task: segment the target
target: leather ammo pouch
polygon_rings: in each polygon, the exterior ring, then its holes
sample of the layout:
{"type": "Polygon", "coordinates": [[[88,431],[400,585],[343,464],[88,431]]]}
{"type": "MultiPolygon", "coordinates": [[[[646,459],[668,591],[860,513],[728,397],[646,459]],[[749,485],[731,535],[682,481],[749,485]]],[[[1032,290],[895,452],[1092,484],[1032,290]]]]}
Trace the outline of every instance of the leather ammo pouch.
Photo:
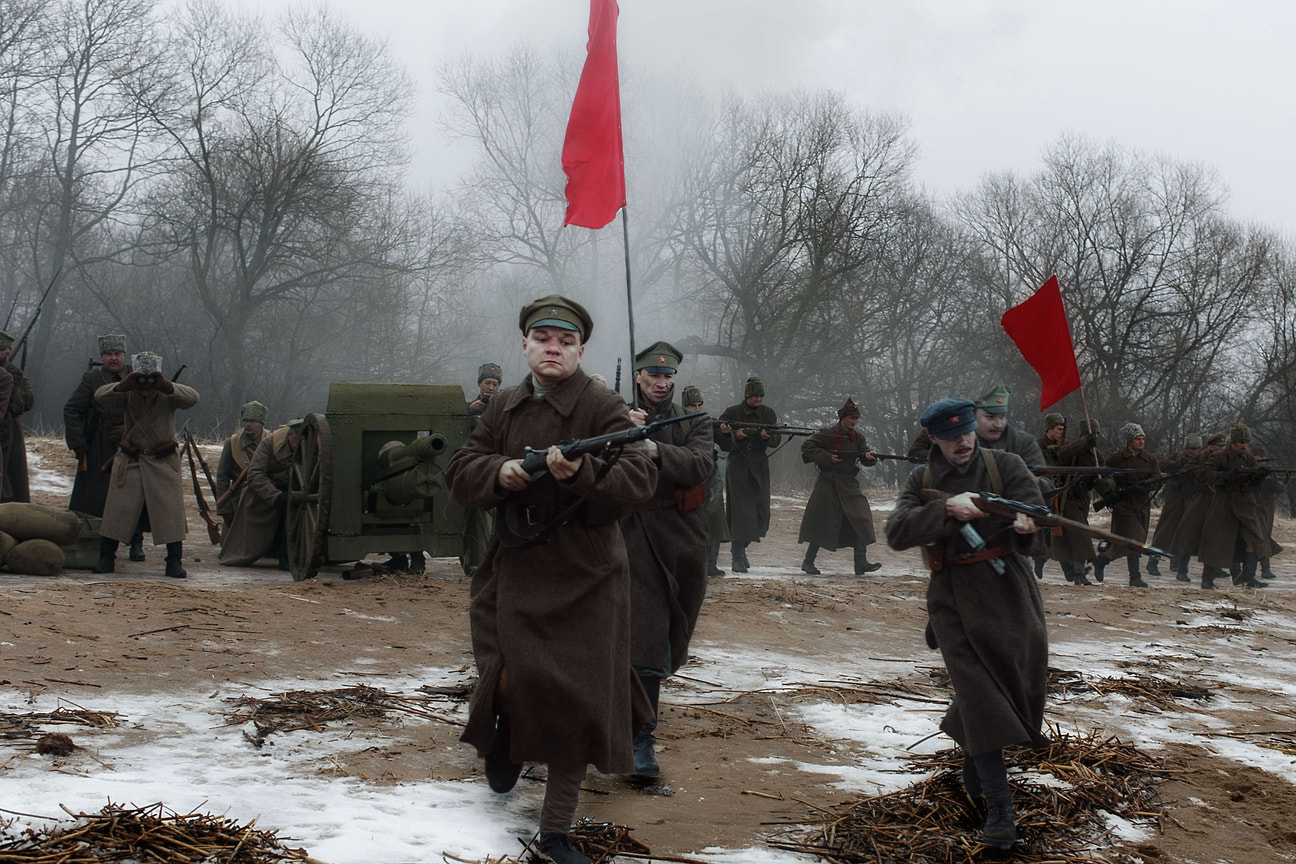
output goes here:
{"type": "Polygon", "coordinates": [[[679,513],[688,513],[699,508],[704,505],[706,496],[706,482],[697,486],[685,489],[675,489],[674,494],[674,502],[679,513]]]}

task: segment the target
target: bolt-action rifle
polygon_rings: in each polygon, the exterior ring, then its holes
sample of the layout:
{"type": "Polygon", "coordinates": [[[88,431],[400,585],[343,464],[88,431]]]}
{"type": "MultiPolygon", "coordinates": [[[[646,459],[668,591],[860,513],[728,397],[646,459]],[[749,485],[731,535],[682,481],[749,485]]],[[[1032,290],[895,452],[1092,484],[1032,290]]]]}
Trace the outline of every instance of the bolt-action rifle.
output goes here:
{"type": "Polygon", "coordinates": [[[27,345],[28,339],[42,311],[43,305],[61,273],[62,265],[56,271],[39,300],[32,318],[10,353],[10,357],[17,357],[21,349],[20,368],[25,371],[27,359],[27,345]]]}
{"type": "MultiPolygon", "coordinates": [[[[182,433],[185,440],[184,448],[188,458],[193,488],[200,516],[206,524],[210,542],[214,545],[221,545],[221,534],[220,527],[212,517],[200,485],[195,464],[195,453],[197,453],[197,446],[192,436],[186,428],[182,433]]],[[[202,465],[204,472],[208,471],[204,461],[202,465]]],[[[198,460],[202,461],[201,453],[198,453],[198,460]]],[[[210,483],[210,473],[208,479],[210,483]]]]}
{"type": "MultiPolygon", "coordinates": [[[[983,512],[1011,519],[1018,513],[1024,514],[1043,527],[1063,527],[1110,544],[1119,544],[1155,558],[1171,558],[1170,554],[1156,547],[1091,526],[1086,523],[1060,516],[1044,506],[1030,504],[1001,496],[991,492],[982,492],[972,495],[972,503],[983,512]]],[[[952,494],[933,489],[922,489],[919,494],[924,502],[953,497],[952,494]]]]}
{"type": "Polygon", "coordinates": [[[1068,475],[1087,476],[1111,476],[1125,474],[1147,474],[1152,473],[1145,469],[1119,468],[1113,467],[1088,465],[1082,466],[1062,466],[1028,466],[1028,470],[1037,476],[1064,476],[1068,475]]]}
{"type": "Polygon", "coordinates": [[[739,429],[761,431],[795,437],[808,437],[818,433],[822,430],[803,427],[784,425],[764,424],[752,422],[720,419],[713,422],[718,425],[727,425],[734,429],[739,429]]]}
{"type": "Polygon", "coordinates": [[[904,461],[916,464],[925,464],[927,460],[919,457],[896,454],[874,452],[874,457],[880,460],[889,460],[904,461]]]}
{"type": "MultiPolygon", "coordinates": [[[[705,411],[657,420],[640,426],[598,436],[570,439],[556,444],[564,457],[569,460],[586,453],[597,454],[613,448],[620,449],[624,444],[649,438],[655,432],[669,425],[707,416],[705,411]]],[[[548,473],[547,460],[548,447],[534,448],[527,446],[521,468],[536,481],[548,473]]]]}

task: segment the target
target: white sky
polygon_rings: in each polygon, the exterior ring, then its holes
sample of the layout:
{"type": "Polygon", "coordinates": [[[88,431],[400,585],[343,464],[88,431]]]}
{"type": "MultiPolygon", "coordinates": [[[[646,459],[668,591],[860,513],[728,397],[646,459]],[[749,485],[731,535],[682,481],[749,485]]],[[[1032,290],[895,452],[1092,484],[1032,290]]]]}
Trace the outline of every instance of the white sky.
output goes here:
{"type": "MultiPolygon", "coordinates": [[[[634,70],[710,84],[714,91],[835,88],[860,107],[902,111],[922,152],[916,179],[939,196],[969,188],[986,171],[1033,172],[1041,152],[1065,131],[1215,168],[1232,192],[1232,216],[1292,233],[1287,203],[1296,180],[1289,144],[1296,135],[1296,104],[1285,90],[1296,77],[1296,55],[1287,44],[1296,22],[1296,4],[1278,0],[1223,3],[1216,0],[1093,0],[1084,4],[1019,0],[885,0],[620,0],[619,48],[623,76],[634,70]]],[[[561,49],[583,59],[589,5],[586,0],[330,0],[327,4],[373,35],[386,39],[420,88],[419,113],[412,125],[416,156],[414,180],[447,183],[460,164],[436,128],[435,72],[440,63],[464,54],[485,57],[502,54],[522,41],[542,51],[561,49]]],[[[289,0],[225,0],[234,7],[273,10],[289,0]]]]}

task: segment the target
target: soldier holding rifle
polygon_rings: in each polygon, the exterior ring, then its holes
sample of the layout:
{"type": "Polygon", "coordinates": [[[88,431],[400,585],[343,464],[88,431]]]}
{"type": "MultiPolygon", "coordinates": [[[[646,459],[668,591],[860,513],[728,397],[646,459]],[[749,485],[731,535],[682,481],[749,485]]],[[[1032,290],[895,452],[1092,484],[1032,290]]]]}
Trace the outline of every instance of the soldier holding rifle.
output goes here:
{"type": "Polygon", "coordinates": [[[819,473],[801,522],[798,542],[809,544],[802,566],[803,572],[813,575],[821,574],[814,562],[820,547],[835,551],[843,547],[853,547],[854,574],[860,575],[878,570],[882,565],[868,561],[867,546],[876,540],[870,505],[858,482],[859,465],[870,466],[877,464],[877,453],[869,448],[863,434],[855,431],[861,412],[849,397],[838,411],[838,423],[808,437],[802,445],[802,461],[815,465],[819,473]]]}
{"type": "Polygon", "coordinates": [[[770,497],[771,493],[768,450],[779,446],[781,434],[768,428],[750,428],[753,426],[777,427],[777,416],[773,409],[763,404],[765,389],[759,378],[751,376],[745,384],[743,401],[726,409],[719,418],[716,440],[722,450],[729,454],[726,472],[726,488],[733,573],[747,573],[750,565],[746,550],[750,543],[760,541],[768,531],[770,520],[770,497]]]}
{"type": "Polygon", "coordinates": [[[557,446],[549,446],[536,472],[525,469],[526,448],[634,429],[621,397],[591,381],[579,363],[594,323],[586,310],[574,301],[554,294],[529,304],[521,310],[522,350],[531,372],[525,381],[494,396],[465,445],[452,456],[446,471],[451,494],[464,507],[497,507],[496,534],[471,583],[470,623],[478,678],[462,738],[485,759],[485,774],[492,790],[503,793],[513,789],[524,761],[548,765],[545,795],[540,817],[539,851],[560,864],[589,864],[569,835],[587,765],[592,762],[602,773],[625,774],[633,770],[632,737],[653,715],[631,664],[630,577],[625,545],[617,520],[619,509],[650,499],[656,485],[656,470],[645,443],[567,458],[557,446]]]}
{"type": "MultiPolygon", "coordinates": [[[[268,408],[258,401],[250,401],[240,407],[240,429],[234,432],[225,442],[218,462],[215,491],[217,498],[216,509],[228,529],[234,514],[245,494],[246,487],[244,483],[247,468],[264,435],[265,422],[268,416],[268,408]]],[[[228,543],[229,535],[227,530],[225,535],[228,543]]]]}
{"type": "Polygon", "coordinates": [[[1255,456],[1247,449],[1252,436],[1249,426],[1239,422],[1230,429],[1228,446],[1211,456],[1203,473],[1213,492],[1201,534],[1199,559],[1204,564],[1202,588],[1214,588],[1214,580],[1225,575],[1225,571],[1233,570],[1233,584],[1254,588],[1267,587],[1256,576],[1258,556],[1269,552],[1269,538],[1263,534],[1254,489],[1272,473],[1270,469],[1260,466],[1255,456]]]}
{"type": "MultiPolygon", "coordinates": [[[[1123,445],[1108,455],[1104,462],[1107,467],[1122,469],[1130,473],[1121,473],[1106,479],[1102,504],[1111,508],[1111,533],[1143,542],[1148,538],[1152,494],[1155,490],[1160,470],[1157,458],[1146,449],[1146,437],[1140,424],[1129,422],[1121,427],[1117,438],[1123,445]]],[[[1103,582],[1105,566],[1117,556],[1124,555],[1127,561],[1130,587],[1148,588],[1147,583],[1141,578],[1139,553],[1127,547],[1116,545],[1098,554],[1094,561],[1095,578],[1103,582]]]]}

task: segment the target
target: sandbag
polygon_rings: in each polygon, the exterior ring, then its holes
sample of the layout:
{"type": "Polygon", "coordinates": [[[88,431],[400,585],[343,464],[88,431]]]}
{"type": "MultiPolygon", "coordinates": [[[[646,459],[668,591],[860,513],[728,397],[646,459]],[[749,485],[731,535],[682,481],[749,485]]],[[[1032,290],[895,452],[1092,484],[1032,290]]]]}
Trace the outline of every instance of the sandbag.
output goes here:
{"type": "Polygon", "coordinates": [[[64,555],[59,546],[49,540],[41,539],[31,539],[19,543],[10,550],[4,561],[5,566],[13,573],[40,576],[53,576],[60,572],[64,563],[64,555]]]}
{"type": "Polygon", "coordinates": [[[13,536],[0,531],[0,564],[3,564],[4,559],[8,552],[16,546],[18,542],[13,536]]]}
{"type": "Polygon", "coordinates": [[[20,542],[33,539],[49,540],[56,546],[68,545],[77,541],[81,530],[81,521],[74,512],[44,505],[20,502],[0,503],[0,531],[11,535],[20,542]]]}

